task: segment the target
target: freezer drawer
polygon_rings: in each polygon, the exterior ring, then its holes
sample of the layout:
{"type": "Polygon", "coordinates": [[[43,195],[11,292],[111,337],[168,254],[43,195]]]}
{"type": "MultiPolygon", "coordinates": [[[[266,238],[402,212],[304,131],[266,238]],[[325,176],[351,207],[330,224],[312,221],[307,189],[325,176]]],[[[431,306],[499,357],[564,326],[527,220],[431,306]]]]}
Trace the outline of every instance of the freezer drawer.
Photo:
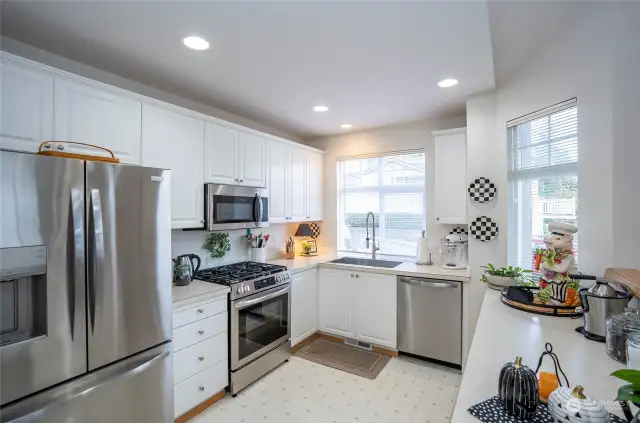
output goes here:
{"type": "Polygon", "coordinates": [[[400,276],[398,280],[398,350],[404,352],[450,363],[461,366],[462,334],[462,283],[458,282],[400,276]]]}
{"type": "Polygon", "coordinates": [[[173,423],[173,400],[172,347],[170,342],[124,360],[61,386],[47,390],[0,410],[0,422],[5,423],[127,423],[173,423]]]}

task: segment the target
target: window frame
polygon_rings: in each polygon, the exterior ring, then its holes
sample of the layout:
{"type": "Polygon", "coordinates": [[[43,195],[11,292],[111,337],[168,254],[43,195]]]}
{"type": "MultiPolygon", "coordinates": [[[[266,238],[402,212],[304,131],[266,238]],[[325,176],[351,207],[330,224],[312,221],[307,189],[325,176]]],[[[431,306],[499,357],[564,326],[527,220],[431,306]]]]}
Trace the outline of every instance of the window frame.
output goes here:
{"type": "MultiPolygon", "coordinates": [[[[422,194],[421,211],[421,227],[426,231],[427,213],[427,190],[426,186],[427,180],[427,160],[425,148],[363,155],[337,157],[336,162],[337,185],[336,197],[337,243],[336,248],[338,252],[346,253],[365,254],[371,252],[371,248],[362,250],[354,248],[348,249],[344,248],[342,228],[344,224],[345,208],[345,195],[351,193],[375,193],[378,197],[378,216],[376,234],[384,234],[386,229],[386,222],[384,210],[384,199],[387,195],[407,193],[418,193],[422,194]],[[343,163],[351,160],[374,159],[382,160],[389,157],[410,155],[413,154],[422,154],[424,158],[424,176],[421,184],[401,185],[380,185],[348,187],[343,183],[344,177],[342,170],[343,163]]],[[[416,252],[410,255],[385,252],[380,251],[379,254],[392,257],[416,258],[416,252]]],[[[378,183],[383,182],[383,166],[378,166],[378,183]]],[[[382,238],[377,236],[377,241],[382,238]]]]}
{"type": "MultiPolygon", "coordinates": [[[[580,147],[579,120],[579,110],[577,99],[573,98],[567,101],[511,121],[507,122],[508,178],[508,226],[507,261],[509,265],[522,267],[528,269],[532,268],[528,255],[533,256],[533,252],[525,251],[521,246],[530,245],[533,250],[533,212],[532,185],[533,181],[546,177],[550,178],[575,177],[578,185],[576,197],[579,202],[579,151],[580,147]],[[550,118],[554,114],[574,108],[576,109],[576,129],[574,134],[553,137],[549,136],[545,141],[518,147],[513,132],[518,126],[544,117],[550,118]],[[550,152],[552,144],[561,142],[572,138],[576,138],[576,160],[554,165],[549,159],[549,165],[543,166],[522,168],[522,151],[532,146],[547,145],[550,152]],[[519,155],[520,159],[516,160],[515,155],[519,155]],[[516,162],[521,167],[516,169],[516,162]]],[[[579,207],[576,207],[576,224],[578,221],[578,213],[579,207]]],[[[577,252],[577,242],[573,246],[577,252]]]]}

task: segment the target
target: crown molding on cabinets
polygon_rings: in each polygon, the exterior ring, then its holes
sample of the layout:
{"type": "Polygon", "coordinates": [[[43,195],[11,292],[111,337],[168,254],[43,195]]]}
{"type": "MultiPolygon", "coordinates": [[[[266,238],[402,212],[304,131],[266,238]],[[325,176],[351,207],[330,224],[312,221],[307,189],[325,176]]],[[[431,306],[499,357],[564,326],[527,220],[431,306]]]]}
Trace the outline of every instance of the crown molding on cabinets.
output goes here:
{"type": "Polygon", "coordinates": [[[463,128],[456,128],[441,130],[431,132],[433,136],[451,135],[458,134],[466,134],[467,128],[465,127],[461,127],[463,128]]]}

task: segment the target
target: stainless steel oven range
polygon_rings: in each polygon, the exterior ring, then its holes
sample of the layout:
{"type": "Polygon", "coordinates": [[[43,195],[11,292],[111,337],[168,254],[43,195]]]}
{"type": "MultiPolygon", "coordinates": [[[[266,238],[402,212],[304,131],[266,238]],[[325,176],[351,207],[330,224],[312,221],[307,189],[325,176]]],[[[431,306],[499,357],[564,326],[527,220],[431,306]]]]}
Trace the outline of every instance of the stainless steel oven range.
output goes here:
{"type": "Polygon", "coordinates": [[[281,266],[254,262],[243,262],[234,264],[196,271],[194,278],[201,280],[230,286],[231,292],[229,297],[230,389],[232,395],[236,396],[239,391],[288,359],[291,355],[290,337],[291,333],[290,317],[291,297],[290,283],[291,277],[285,266],[281,266]]]}

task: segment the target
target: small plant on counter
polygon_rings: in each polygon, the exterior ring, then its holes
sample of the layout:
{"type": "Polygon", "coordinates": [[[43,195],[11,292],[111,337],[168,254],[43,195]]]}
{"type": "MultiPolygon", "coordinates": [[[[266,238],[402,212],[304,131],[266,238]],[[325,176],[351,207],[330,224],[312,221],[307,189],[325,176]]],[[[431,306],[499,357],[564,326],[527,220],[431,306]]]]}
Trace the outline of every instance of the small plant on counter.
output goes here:
{"type": "Polygon", "coordinates": [[[306,240],[302,241],[301,245],[303,249],[304,254],[309,255],[311,254],[312,244],[310,243],[306,240]]]}
{"type": "MultiPolygon", "coordinates": [[[[620,387],[617,394],[616,401],[630,401],[636,405],[640,404],[640,371],[631,369],[622,369],[614,372],[610,375],[629,383],[620,387]]],[[[632,423],[636,423],[640,421],[640,410],[633,418],[632,423]]]]}
{"type": "Polygon", "coordinates": [[[229,239],[229,234],[225,232],[210,232],[207,236],[203,245],[203,248],[210,252],[211,256],[215,258],[220,258],[224,256],[230,249],[231,245],[229,239]]]}
{"type": "Polygon", "coordinates": [[[519,267],[512,267],[512,266],[497,268],[490,263],[485,266],[479,266],[485,269],[481,279],[482,282],[487,283],[491,283],[491,276],[510,279],[514,280],[519,286],[537,286],[536,284],[529,275],[533,271],[531,270],[523,269],[519,267]]]}

